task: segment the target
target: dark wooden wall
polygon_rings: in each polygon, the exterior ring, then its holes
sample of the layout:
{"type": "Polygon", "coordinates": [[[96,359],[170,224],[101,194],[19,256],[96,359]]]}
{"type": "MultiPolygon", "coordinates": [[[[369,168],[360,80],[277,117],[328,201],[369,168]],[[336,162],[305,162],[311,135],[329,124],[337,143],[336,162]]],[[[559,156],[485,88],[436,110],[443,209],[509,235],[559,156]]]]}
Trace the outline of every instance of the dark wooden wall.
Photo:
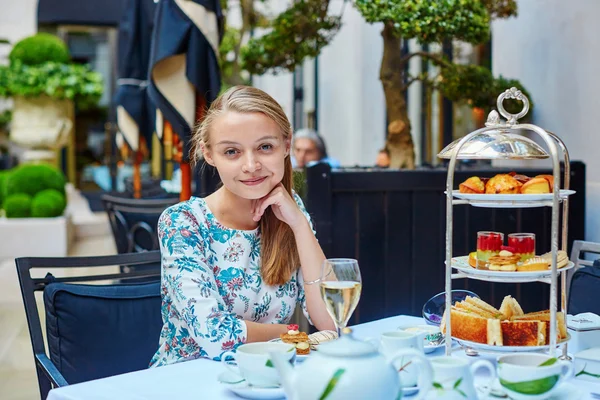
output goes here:
{"type": "MultiPolygon", "coordinates": [[[[320,243],[327,257],[351,257],[359,260],[363,281],[363,290],[360,302],[350,324],[360,323],[400,314],[421,315],[423,304],[432,296],[444,290],[445,233],[446,199],[444,193],[447,175],[445,169],[408,171],[349,169],[332,170],[327,164],[317,164],[307,170],[307,207],[313,218],[320,243]]],[[[476,249],[476,232],[482,230],[500,231],[506,234],[516,232],[532,232],[536,234],[537,255],[550,250],[550,235],[551,208],[505,209],[478,208],[466,205],[454,206],[454,232],[453,255],[466,255],[476,249]]],[[[472,290],[494,306],[499,307],[503,297],[510,294],[520,302],[526,312],[548,308],[549,286],[541,283],[503,284],[461,279],[453,281],[453,287],[472,290]]],[[[584,239],[585,225],[585,164],[574,161],[571,165],[571,188],[578,192],[570,198],[569,227],[569,243],[577,239],[584,239]]],[[[506,170],[486,169],[470,170],[456,172],[455,185],[474,175],[491,177],[506,170]]],[[[518,171],[530,176],[550,172],[543,169],[518,171]]]]}

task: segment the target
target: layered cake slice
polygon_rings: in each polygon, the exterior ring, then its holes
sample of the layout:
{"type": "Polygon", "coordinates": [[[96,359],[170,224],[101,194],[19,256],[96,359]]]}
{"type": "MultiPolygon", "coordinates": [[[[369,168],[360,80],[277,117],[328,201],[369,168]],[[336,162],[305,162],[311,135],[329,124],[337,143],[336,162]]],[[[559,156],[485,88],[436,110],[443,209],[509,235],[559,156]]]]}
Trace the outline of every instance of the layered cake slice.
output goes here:
{"type": "Polygon", "coordinates": [[[310,354],[310,346],[308,342],[308,334],[304,332],[300,332],[297,324],[291,324],[287,326],[288,332],[280,335],[280,339],[285,343],[294,344],[296,348],[296,354],[300,355],[310,354]]]}

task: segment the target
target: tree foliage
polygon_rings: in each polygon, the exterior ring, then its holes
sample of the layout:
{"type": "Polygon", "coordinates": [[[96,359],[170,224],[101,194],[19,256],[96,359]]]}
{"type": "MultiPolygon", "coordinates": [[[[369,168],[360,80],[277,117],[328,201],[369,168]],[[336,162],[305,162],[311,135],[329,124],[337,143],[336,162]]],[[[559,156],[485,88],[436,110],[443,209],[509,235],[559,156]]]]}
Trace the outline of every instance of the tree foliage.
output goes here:
{"type": "Polygon", "coordinates": [[[340,27],[340,17],[327,15],[329,2],[325,0],[306,0],[295,3],[289,8],[274,19],[269,26],[270,32],[260,37],[251,39],[242,51],[242,64],[243,68],[253,74],[261,75],[270,70],[274,72],[281,70],[293,71],[296,65],[300,64],[304,59],[317,56],[320,52],[331,40],[340,27]]]}
{"type": "MultiPolygon", "coordinates": [[[[510,87],[516,87],[523,92],[530,101],[530,110],[533,109],[533,104],[530,94],[518,80],[511,79],[507,79],[501,76],[496,79],[490,70],[484,67],[473,65],[466,65],[448,64],[442,68],[441,76],[436,86],[445,97],[455,102],[465,102],[471,106],[483,109],[486,113],[496,108],[496,104],[498,96],[510,87]]],[[[505,100],[504,107],[509,113],[516,114],[520,112],[523,106],[521,102],[513,99],[505,100]]]]}
{"type": "Polygon", "coordinates": [[[428,43],[441,42],[451,39],[460,40],[471,43],[480,43],[486,41],[489,37],[489,31],[490,15],[481,1],[477,0],[355,0],[355,5],[367,22],[371,23],[380,22],[393,26],[396,34],[404,39],[416,38],[420,43],[428,43]]]}

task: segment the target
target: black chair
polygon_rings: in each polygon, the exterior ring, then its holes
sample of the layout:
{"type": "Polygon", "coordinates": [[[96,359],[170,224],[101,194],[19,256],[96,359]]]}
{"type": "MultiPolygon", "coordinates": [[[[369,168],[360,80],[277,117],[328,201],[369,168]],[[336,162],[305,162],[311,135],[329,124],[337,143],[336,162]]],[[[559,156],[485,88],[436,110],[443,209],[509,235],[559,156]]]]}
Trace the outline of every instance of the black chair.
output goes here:
{"type": "Polygon", "coordinates": [[[168,207],[179,202],[179,198],[151,199],[134,199],[118,197],[112,195],[104,194],[101,199],[104,207],[108,215],[111,227],[117,248],[118,254],[155,250],[159,248],[157,232],[157,226],[158,220],[162,212],[168,207]]]}
{"type": "Polygon", "coordinates": [[[160,263],[160,251],[92,257],[38,258],[16,258],[16,264],[33,351],[41,396],[44,400],[52,387],[58,387],[147,368],[152,357],[158,347],[160,331],[162,326],[160,283],[160,274],[150,270],[134,270],[130,272],[82,276],[56,277],[49,273],[43,278],[32,278],[32,269],[47,271],[51,268],[93,268],[107,266],[138,266],[160,263]],[[43,292],[48,352],[45,345],[34,292],[43,292]],[[145,283],[125,283],[129,280],[142,277],[153,280],[145,283]],[[97,284],[107,280],[120,283],[97,284]]]}
{"type": "Polygon", "coordinates": [[[576,266],[567,272],[567,279],[568,313],[574,315],[585,312],[592,312],[600,314],[600,305],[597,300],[598,293],[600,292],[600,243],[596,243],[587,241],[575,240],[573,246],[570,259],[576,266]]]}

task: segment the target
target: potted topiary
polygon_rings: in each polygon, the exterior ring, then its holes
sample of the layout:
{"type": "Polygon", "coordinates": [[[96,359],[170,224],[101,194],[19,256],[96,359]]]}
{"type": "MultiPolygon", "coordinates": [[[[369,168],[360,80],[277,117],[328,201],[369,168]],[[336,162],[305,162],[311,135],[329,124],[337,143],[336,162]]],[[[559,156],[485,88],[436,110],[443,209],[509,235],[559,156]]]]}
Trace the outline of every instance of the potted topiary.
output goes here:
{"type": "Polygon", "coordinates": [[[103,90],[101,75],[90,70],[88,66],[70,63],[70,54],[65,43],[55,36],[45,33],[40,33],[17,42],[9,55],[10,66],[0,67],[0,96],[12,98],[14,103],[10,133],[10,140],[29,150],[23,156],[26,160],[54,159],[56,151],[67,144],[74,116],[74,103],[79,108],[85,108],[98,102],[103,90]]]}
{"type": "Polygon", "coordinates": [[[71,238],[71,233],[69,216],[65,214],[67,203],[65,187],[66,179],[63,173],[49,164],[24,164],[7,171],[0,171],[0,203],[3,215],[0,219],[0,235],[3,239],[3,244],[0,248],[0,258],[24,256],[66,256],[71,238]]]}

